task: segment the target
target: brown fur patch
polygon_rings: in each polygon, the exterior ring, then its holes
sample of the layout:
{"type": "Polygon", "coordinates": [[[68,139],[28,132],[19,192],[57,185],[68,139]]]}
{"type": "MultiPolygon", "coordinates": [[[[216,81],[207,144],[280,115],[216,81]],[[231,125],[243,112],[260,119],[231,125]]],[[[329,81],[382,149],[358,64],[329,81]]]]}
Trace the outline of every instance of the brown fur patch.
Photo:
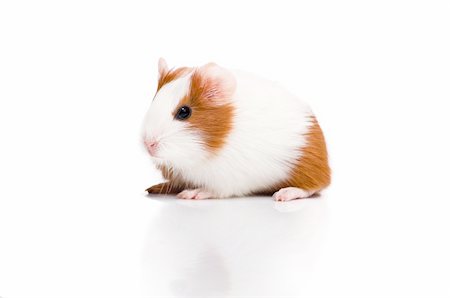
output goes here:
{"type": "Polygon", "coordinates": [[[302,151],[302,156],[297,160],[296,164],[291,173],[289,179],[273,187],[270,191],[272,193],[286,187],[296,187],[316,193],[318,192],[330,184],[331,180],[331,171],[329,167],[327,150],[325,140],[321,129],[315,117],[312,115],[312,123],[306,136],[307,145],[301,149],[302,151]]]}
{"type": "Polygon", "coordinates": [[[159,91],[161,87],[168,83],[177,79],[185,75],[190,71],[192,70],[192,68],[186,67],[183,67],[175,69],[168,70],[168,71],[161,74],[158,82],[157,91],[159,91]]]}
{"type": "Polygon", "coordinates": [[[198,69],[192,74],[191,83],[189,94],[182,99],[173,112],[174,116],[180,107],[186,105],[192,109],[192,116],[186,120],[191,126],[201,131],[205,140],[206,146],[213,152],[214,152],[221,148],[225,144],[227,135],[228,135],[232,128],[232,120],[234,112],[234,108],[232,104],[228,103],[226,98],[220,103],[206,99],[206,97],[210,88],[216,88],[216,86],[210,86],[213,82],[206,80],[202,75],[198,69]]]}
{"type": "Polygon", "coordinates": [[[162,175],[166,181],[166,182],[154,185],[148,188],[146,191],[151,194],[176,194],[186,189],[190,186],[177,176],[167,167],[163,165],[157,165],[157,168],[161,171],[162,175]]]}
{"type": "Polygon", "coordinates": [[[180,186],[170,181],[158,184],[152,186],[146,190],[149,194],[177,194],[185,189],[180,186]]]}

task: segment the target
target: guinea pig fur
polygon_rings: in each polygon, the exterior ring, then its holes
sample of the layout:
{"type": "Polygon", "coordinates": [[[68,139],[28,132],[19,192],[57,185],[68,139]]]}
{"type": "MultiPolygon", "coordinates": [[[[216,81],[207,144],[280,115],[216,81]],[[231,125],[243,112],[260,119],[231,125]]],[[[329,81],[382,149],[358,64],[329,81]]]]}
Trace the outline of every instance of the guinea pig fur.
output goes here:
{"type": "Polygon", "coordinates": [[[330,171],[325,140],[318,122],[308,105],[276,83],[245,72],[226,69],[213,63],[194,68],[188,67],[169,69],[162,57],[159,62],[159,78],[156,94],[145,117],[142,134],[144,144],[157,168],[161,170],[166,182],[152,186],[146,190],[153,194],[174,194],[183,199],[199,199],[232,197],[256,194],[273,194],[274,200],[281,201],[310,197],[330,184],[330,171]]]}

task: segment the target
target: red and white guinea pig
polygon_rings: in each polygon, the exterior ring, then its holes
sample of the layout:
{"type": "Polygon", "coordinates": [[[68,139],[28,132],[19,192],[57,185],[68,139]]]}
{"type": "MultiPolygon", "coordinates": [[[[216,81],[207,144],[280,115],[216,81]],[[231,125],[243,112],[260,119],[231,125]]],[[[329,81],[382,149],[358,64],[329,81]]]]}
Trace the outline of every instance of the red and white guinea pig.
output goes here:
{"type": "Polygon", "coordinates": [[[320,126],[308,105],[275,83],[244,72],[226,69],[213,63],[196,68],[184,67],[173,69],[168,68],[165,60],[161,58],[159,62],[159,80],[156,94],[146,115],[143,126],[143,141],[155,164],[161,171],[167,182],[152,186],[147,191],[153,194],[178,194],[178,198],[191,199],[221,198],[259,194],[273,194],[274,200],[283,201],[308,197],[320,191],[330,184],[330,169],[328,163],[326,144],[320,126]]]}

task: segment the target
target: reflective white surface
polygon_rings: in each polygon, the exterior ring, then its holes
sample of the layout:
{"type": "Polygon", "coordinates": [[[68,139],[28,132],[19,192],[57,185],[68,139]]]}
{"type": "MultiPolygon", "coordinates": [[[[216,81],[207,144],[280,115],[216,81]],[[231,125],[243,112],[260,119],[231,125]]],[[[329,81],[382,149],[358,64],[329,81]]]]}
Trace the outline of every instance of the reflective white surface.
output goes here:
{"type": "Polygon", "coordinates": [[[2,297],[235,297],[369,297],[373,296],[406,297],[445,297],[449,291],[448,282],[450,265],[447,209],[435,207],[443,206],[435,196],[426,202],[416,199],[413,194],[386,196],[379,193],[363,196],[357,192],[346,195],[341,193],[338,187],[332,187],[321,197],[284,203],[272,201],[270,197],[259,197],[196,201],[186,201],[164,196],[149,197],[142,192],[132,197],[123,194],[124,188],[119,186],[116,193],[112,190],[97,190],[93,196],[87,196],[76,190],[63,196],[51,192],[45,196],[17,195],[14,200],[3,201],[1,210],[0,287],[2,297]]]}
{"type": "Polygon", "coordinates": [[[294,295],[302,293],[308,286],[321,246],[327,222],[327,213],[326,200],[321,199],[276,203],[267,198],[253,198],[232,199],[217,201],[187,201],[158,199],[157,203],[161,205],[160,214],[150,222],[144,252],[144,278],[147,295],[164,295],[209,297],[219,295],[233,296],[238,295],[273,296],[294,295]]]}

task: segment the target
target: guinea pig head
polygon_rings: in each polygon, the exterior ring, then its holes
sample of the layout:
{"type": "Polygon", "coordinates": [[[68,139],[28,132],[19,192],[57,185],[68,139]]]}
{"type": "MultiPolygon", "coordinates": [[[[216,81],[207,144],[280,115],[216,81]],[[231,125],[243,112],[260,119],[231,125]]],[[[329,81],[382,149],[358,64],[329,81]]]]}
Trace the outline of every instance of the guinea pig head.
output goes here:
{"type": "Polygon", "coordinates": [[[236,88],[236,82],[232,73],[216,64],[210,63],[198,68],[189,68],[185,67],[174,69],[168,69],[164,59],[159,60],[159,78],[157,92],[145,117],[143,128],[143,139],[145,146],[152,157],[157,164],[166,165],[176,168],[193,166],[214,154],[218,153],[225,143],[232,128],[234,109],[231,100],[236,88]]]}

